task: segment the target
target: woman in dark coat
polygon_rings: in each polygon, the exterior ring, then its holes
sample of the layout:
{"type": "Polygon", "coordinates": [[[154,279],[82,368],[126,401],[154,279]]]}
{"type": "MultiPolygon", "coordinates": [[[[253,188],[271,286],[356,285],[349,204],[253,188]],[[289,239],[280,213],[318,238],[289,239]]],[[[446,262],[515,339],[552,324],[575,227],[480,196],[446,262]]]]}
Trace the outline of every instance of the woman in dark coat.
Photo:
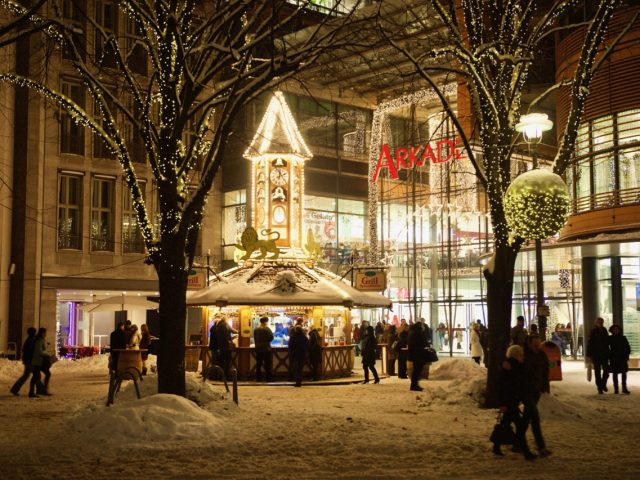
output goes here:
{"type": "Polygon", "coordinates": [[[618,375],[620,372],[622,379],[622,391],[625,395],[631,393],[627,388],[626,379],[627,381],[628,362],[630,354],[630,346],[626,337],[622,333],[622,327],[619,325],[613,325],[608,329],[611,334],[608,338],[610,349],[610,367],[612,374],[615,395],[619,393],[618,382],[618,375]]]}
{"type": "Polygon", "coordinates": [[[408,330],[402,330],[398,335],[398,339],[396,345],[397,354],[398,360],[398,378],[404,379],[408,378],[407,373],[407,359],[408,353],[406,349],[408,345],[408,330]]]}
{"type": "Polygon", "coordinates": [[[396,325],[390,325],[385,337],[387,348],[387,371],[389,375],[395,375],[395,362],[397,357],[397,353],[395,348],[397,339],[396,329],[396,325]]]}
{"type": "Polygon", "coordinates": [[[374,383],[380,383],[379,377],[375,367],[377,355],[377,342],[374,329],[372,326],[368,326],[367,328],[362,351],[362,363],[364,370],[364,378],[365,376],[364,384],[369,383],[369,369],[373,373],[374,379],[374,383]]]}
{"type": "MultiPolygon", "coordinates": [[[[518,345],[513,345],[506,351],[506,358],[502,364],[500,380],[500,400],[502,416],[501,424],[506,425],[514,424],[516,428],[516,444],[513,446],[520,449],[528,461],[533,459],[537,456],[529,450],[526,439],[526,426],[523,420],[520,412],[519,405],[525,394],[526,383],[524,367],[524,351],[522,347],[518,345]]],[[[497,455],[503,455],[501,451],[499,442],[494,442],[493,453],[497,455]]]]}
{"type": "Polygon", "coordinates": [[[412,362],[413,367],[410,390],[417,391],[423,391],[419,384],[419,380],[425,363],[425,349],[427,345],[420,323],[415,323],[409,328],[408,343],[408,360],[412,362]]]}

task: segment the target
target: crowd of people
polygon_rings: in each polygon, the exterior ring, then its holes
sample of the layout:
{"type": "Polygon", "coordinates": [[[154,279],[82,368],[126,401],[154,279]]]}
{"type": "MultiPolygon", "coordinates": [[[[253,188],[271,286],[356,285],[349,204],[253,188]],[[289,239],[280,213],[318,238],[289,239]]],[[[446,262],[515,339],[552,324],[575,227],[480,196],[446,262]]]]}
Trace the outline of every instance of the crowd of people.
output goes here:
{"type": "Polygon", "coordinates": [[[147,366],[148,356],[150,352],[152,342],[152,338],[147,324],[142,324],[140,329],[128,319],[127,321],[118,323],[115,329],[110,335],[110,361],[109,365],[111,371],[117,372],[119,354],[119,350],[131,349],[134,350],[141,350],[142,366],[141,374],[146,375],[148,371],[147,366]]]}
{"type": "MultiPolygon", "coordinates": [[[[530,333],[525,327],[525,320],[523,316],[518,316],[516,325],[510,331],[511,344],[506,353],[506,357],[501,366],[500,399],[502,416],[501,426],[510,428],[511,423],[515,426],[515,438],[513,450],[523,453],[524,457],[529,460],[550,455],[545,443],[541,428],[538,404],[541,394],[549,392],[549,360],[542,346],[542,340],[538,334],[536,325],[532,323],[530,333]],[[538,451],[537,455],[530,451],[525,435],[530,425],[538,451]]],[[[607,392],[607,382],[610,372],[613,377],[614,394],[620,393],[618,375],[621,375],[621,391],[625,394],[631,394],[626,385],[630,347],[620,325],[614,324],[607,330],[604,326],[604,318],[598,317],[588,337],[586,348],[586,360],[593,369],[598,395],[607,392]]],[[[493,452],[497,455],[502,455],[500,440],[493,438],[493,452]]],[[[552,340],[564,354],[563,345],[558,345],[559,328],[556,328],[552,340]]]]}

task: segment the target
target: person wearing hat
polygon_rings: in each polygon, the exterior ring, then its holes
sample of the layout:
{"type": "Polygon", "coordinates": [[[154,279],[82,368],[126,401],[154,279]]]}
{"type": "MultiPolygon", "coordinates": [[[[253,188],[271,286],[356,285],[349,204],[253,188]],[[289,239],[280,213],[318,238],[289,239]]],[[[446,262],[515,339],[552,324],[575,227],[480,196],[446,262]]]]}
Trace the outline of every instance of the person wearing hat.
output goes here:
{"type": "Polygon", "coordinates": [[[627,382],[628,362],[630,354],[630,346],[626,337],[622,333],[622,326],[615,324],[608,329],[611,334],[608,338],[610,350],[610,366],[613,382],[615,395],[619,393],[618,380],[618,374],[621,373],[622,385],[622,392],[625,394],[631,394],[627,387],[627,382]]]}
{"type": "Polygon", "coordinates": [[[274,337],[272,332],[268,325],[269,318],[265,316],[260,318],[260,325],[254,329],[254,337],[256,356],[256,379],[258,382],[262,381],[262,369],[264,365],[264,368],[267,382],[272,381],[272,354],[271,343],[274,337]]]}

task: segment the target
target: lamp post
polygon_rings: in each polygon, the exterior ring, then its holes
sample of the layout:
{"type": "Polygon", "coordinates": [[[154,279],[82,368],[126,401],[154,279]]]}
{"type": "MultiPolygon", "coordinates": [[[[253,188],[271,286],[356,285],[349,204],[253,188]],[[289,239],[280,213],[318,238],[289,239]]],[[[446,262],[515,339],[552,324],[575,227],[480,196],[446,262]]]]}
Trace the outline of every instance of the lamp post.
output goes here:
{"type": "MultiPolygon", "coordinates": [[[[516,126],[516,131],[522,133],[525,140],[529,145],[531,150],[532,160],[534,169],[538,169],[537,147],[542,138],[542,134],[552,128],[553,122],[549,120],[546,114],[533,113],[521,116],[520,121],[516,126]]],[[[535,238],[535,245],[536,269],[536,279],[537,315],[538,319],[539,331],[542,340],[546,340],[547,318],[549,314],[549,310],[544,300],[544,290],[543,267],[541,242],[541,238],[535,238]]]]}

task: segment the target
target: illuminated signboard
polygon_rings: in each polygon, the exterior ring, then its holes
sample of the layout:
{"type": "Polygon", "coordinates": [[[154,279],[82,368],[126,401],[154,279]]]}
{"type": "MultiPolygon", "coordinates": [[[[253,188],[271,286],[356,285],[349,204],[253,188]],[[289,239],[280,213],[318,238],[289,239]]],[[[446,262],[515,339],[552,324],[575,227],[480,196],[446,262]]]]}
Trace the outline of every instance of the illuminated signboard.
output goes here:
{"type": "Polygon", "coordinates": [[[392,152],[387,144],[383,145],[378,159],[375,172],[373,176],[373,182],[376,182],[382,169],[388,168],[391,179],[398,179],[398,171],[402,169],[412,169],[414,166],[421,167],[428,161],[434,164],[445,163],[454,159],[458,160],[465,158],[463,150],[458,147],[461,143],[460,137],[455,137],[455,139],[445,139],[432,143],[428,143],[409,148],[401,147],[392,152]]]}
{"type": "Polygon", "coordinates": [[[354,287],[358,290],[363,291],[382,291],[387,288],[386,281],[386,272],[382,270],[362,270],[356,271],[354,287]]]}

